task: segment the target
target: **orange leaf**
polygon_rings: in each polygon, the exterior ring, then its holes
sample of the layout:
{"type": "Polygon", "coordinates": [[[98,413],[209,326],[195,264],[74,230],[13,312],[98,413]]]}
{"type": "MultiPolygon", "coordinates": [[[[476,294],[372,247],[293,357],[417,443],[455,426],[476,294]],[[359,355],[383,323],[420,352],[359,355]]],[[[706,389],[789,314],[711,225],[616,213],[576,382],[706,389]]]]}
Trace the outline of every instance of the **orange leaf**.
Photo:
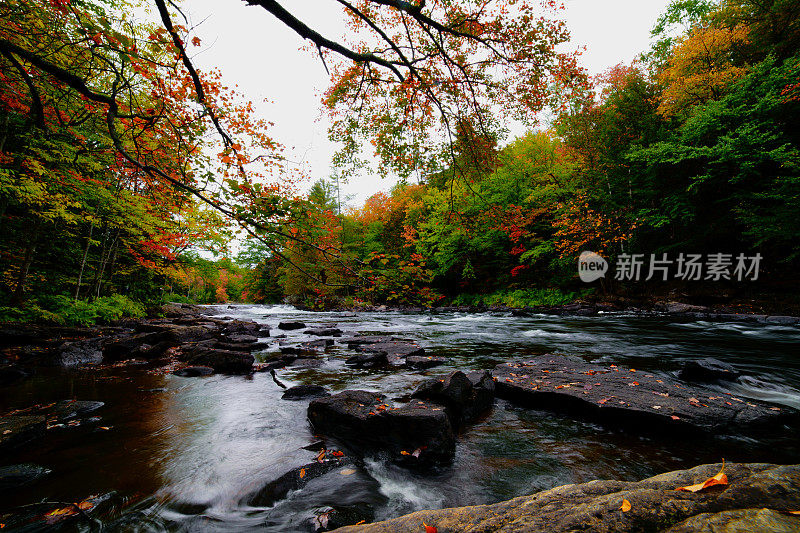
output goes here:
{"type": "Polygon", "coordinates": [[[399,453],[402,455],[407,456],[412,455],[407,451],[403,450],[399,453]]]}
{"type": "Polygon", "coordinates": [[[676,488],[675,490],[693,492],[698,492],[715,485],[728,485],[728,480],[726,474],[724,474],[724,458],[723,460],[722,468],[718,474],[704,481],[704,482],[689,486],[676,488]]]}
{"type": "Polygon", "coordinates": [[[434,526],[430,526],[426,524],[423,521],[423,525],[425,528],[425,533],[438,533],[438,531],[436,527],[434,526]]]}
{"type": "Polygon", "coordinates": [[[620,509],[622,512],[626,512],[630,511],[632,507],[630,502],[626,499],[623,499],[620,509]]]}
{"type": "Polygon", "coordinates": [[[794,515],[800,515],[800,510],[796,510],[798,511],[790,511],[787,513],[794,515]]]}
{"type": "Polygon", "coordinates": [[[306,472],[304,468],[302,468],[299,473],[299,476],[301,479],[305,477],[306,473],[306,472]]]}

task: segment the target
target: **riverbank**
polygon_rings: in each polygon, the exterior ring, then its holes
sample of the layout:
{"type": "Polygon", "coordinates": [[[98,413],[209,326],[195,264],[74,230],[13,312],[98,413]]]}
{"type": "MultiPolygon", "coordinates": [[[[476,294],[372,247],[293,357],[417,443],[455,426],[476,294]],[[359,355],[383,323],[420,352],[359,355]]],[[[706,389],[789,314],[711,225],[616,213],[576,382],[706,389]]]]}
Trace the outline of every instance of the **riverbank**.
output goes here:
{"type": "MultiPolygon", "coordinates": [[[[10,464],[41,479],[10,499],[21,505],[42,499],[35,487],[49,487],[51,476],[64,476],[65,501],[83,500],[103,489],[126,490],[90,476],[86,490],[64,471],[63,452],[71,468],[75,453],[87,454],[87,461],[127,469],[108,453],[121,448],[133,454],[126,463],[156,476],[144,490],[132,471],[129,483],[145,494],[164,494],[168,512],[144,498],[134,512],[153,513],[163,530],[197,525],[224,503],[223,529],[232,528],[249,513],[275,520],[274,531],[313,531],[312,520],[328,520],[327,529],[348,523],[381,521],[419,509],[500,501],[541,488],[599,478],[630,480],[723,457],[740,461],[799,462],[792,408],[780,396],[754,397],[756,380],[792,379],[793,362],[776,363],[765,359],[794,337],[795,327],[771,323],[693,322],[682,316],[612,313],[526,316],[504,310],[474,314],[442,310],[428,312],[310,313],[291,308],[235,305],[207,307],[171,306],[163,317],[94,328],[21,327],[3,332],[4,356],[29,376],[13,381],[3,392],[3,420],[4,450],[10,464]],[[212,500],[195,498],[193,486],[204,482],[207,469],[224,482],[212,500]],[[709,349],[716,344],[704,331],[735,335],[737,359],[709,349]],[[683,356],[665,369],[658,360],[668,351],[652,342],[656,333],[683,356]],[[566,473],[559,465],[569,457],[578,458],[580,475],[566,473]],[[173,451],[162,468],[151,456],[164,447],[173,451]],[[227,471],[224,457],[234,457],[248,469],[227,471]],[[628,342],[615,348],[607,342],[613,334],[628,342]],[[766,375],[748,364],[754,360],[773,373],[766,375]],[[694,332],[700,335],[689,344],[675,344],[694,332]],[[581,345],[598,347],[595,356],[581,350],[581,345]],[[343,493],[358,495],[355,501],[340,500],[343,493]],[[407,495],[423,490],[408,503],[407,495]]],[[[120,510],[98,513],[106,521],[120,510]]]]}

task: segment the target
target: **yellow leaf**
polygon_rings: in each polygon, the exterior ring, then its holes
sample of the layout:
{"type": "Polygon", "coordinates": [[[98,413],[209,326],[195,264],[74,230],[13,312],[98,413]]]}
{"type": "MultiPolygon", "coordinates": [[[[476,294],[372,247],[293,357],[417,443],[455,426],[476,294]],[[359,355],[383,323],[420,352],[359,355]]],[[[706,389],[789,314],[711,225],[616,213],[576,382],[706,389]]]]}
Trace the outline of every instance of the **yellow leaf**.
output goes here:
{"type": "Polygon", "coordinates": [[[306,472],[304,468],[302,468],[299,473],[299,476],[301,479],[305,477],[306,473],[306,472]]]}
{"type": "Polygon", "coordinates": [[[724,460],[723,458],[722,468],[718,474],[704,481],[704,482],[688,486],[676,488],[675,490],[693,492],[698,492],[715,485],[728,485],[728,480],[726,475],[724,472],[724,460]]]}
{"type": "Polygon", "coordinates": [[[340,470],[340,474],[344,476],[348,476],[353,474],[357,471],[353,469],[346,469],[341,471],[340,470]]]}
{"type": "Polygon", "coordinates": [[[789,511],[789,514],[798,515],[800,515],[800,510],[796,510],[798,511],[789,511]]]}
{"type": "Polygon", "coordinates": [[[622,512],[626,512],[630,511],[632,507],[630,502],[626,499],[623,499],[620,509],[622,512]]]}

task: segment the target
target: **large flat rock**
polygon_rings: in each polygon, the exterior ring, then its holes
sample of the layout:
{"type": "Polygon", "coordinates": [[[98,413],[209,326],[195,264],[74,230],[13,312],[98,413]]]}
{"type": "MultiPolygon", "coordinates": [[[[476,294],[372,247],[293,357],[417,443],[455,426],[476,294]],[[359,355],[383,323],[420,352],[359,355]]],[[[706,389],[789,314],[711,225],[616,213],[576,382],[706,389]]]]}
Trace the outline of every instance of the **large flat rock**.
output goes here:
{"type": "Polygon", "coordinates": [[[725,469],[729,484],[694,493],[674,490],[679,487],[701,482],[717,473],[722,465],[714,464],[663,474],[637,482],[611,481],[596,481],[559,487],[495,504],[417,512],[382,522],[338,529],[338,533],[395,533],[424,530],[423,522],[443,533],[545,532],[552,533],[582,531],[596,533],[672,532],[705,531],[711,532],[800,531],[800,518],[786,513],[800,509],[800,465],[728,464],[725,469]],[[631,509],[625,513],[620,510],[624,499],[631,503],[631,509]],[[736,528],[726,528],[727,519],[735,520],[736,528]],[[778,529],[765,529],[764,524],[776,524],[778,529]],[[773,511],[765,513],[765,508],[773,511]]]}
{"type": "Polygon", "coordinates": [[[451,461],[455,451],[455,436],[444,406],[421,400],[415,400],[407,404],[395,405],[380,394],[361,390],[347,390],[329,397],[313,400],[308,407],[308,417],[316,433],[337,438],[350,447],[359,451],[378,450],[386,451],[394,461],[411,466],[422,466],[434,463],[445,463],[451,461]]]}
{"type": "Polygon", "coordinates": [[[759,403],[673,379],[615,365],[603,366],[587,363],[576,357],[545,355],[528,362],[499,364],[493,371],[497,396],[528,406],[573,414],[601,422],[621,423],[643,431],[697,430],[726,433],[740,433],[745,429],[783,422],[796,414],[793,410],[759,403]]]}

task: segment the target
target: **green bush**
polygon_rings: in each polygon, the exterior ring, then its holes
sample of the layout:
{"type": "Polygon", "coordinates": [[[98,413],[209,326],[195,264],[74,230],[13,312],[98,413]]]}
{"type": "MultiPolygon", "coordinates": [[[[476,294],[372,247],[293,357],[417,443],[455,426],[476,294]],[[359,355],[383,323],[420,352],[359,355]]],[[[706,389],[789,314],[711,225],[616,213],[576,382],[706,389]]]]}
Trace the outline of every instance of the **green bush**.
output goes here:
{"type": "Polygon", "coordinates": [[[566,292],[556,288],[532,288],[530,289],[523,289],[499,291],[491,294],[462,294],[453,299],[452,304],[462,306],[484,305],[489,306],[503,306],[517,308],[532,306],[550,306],[563,305],[588,295],[591,290],[586,290],[578,292],[566,292]]]}
{"type": "Polygon", "coordinates": [[[197,300],[188,297],[180,294],[169,293],[163,295],[160,300],[162,304],[171,303],[194,304],[198,304],[197,300]]]}
{"type": "Polygon", "coordinates": [[[78,301],[64,295],[41,297],[38,301],[29,303],[25,308],[0,307],[0,321],[11,321],[49,323],[68,325],[88,326],[97,323],[106,323],[126,317],[140,318],[146,315],[145,306],[122,295],[116,295],[100,297],[92,302],[78,301]]]}

